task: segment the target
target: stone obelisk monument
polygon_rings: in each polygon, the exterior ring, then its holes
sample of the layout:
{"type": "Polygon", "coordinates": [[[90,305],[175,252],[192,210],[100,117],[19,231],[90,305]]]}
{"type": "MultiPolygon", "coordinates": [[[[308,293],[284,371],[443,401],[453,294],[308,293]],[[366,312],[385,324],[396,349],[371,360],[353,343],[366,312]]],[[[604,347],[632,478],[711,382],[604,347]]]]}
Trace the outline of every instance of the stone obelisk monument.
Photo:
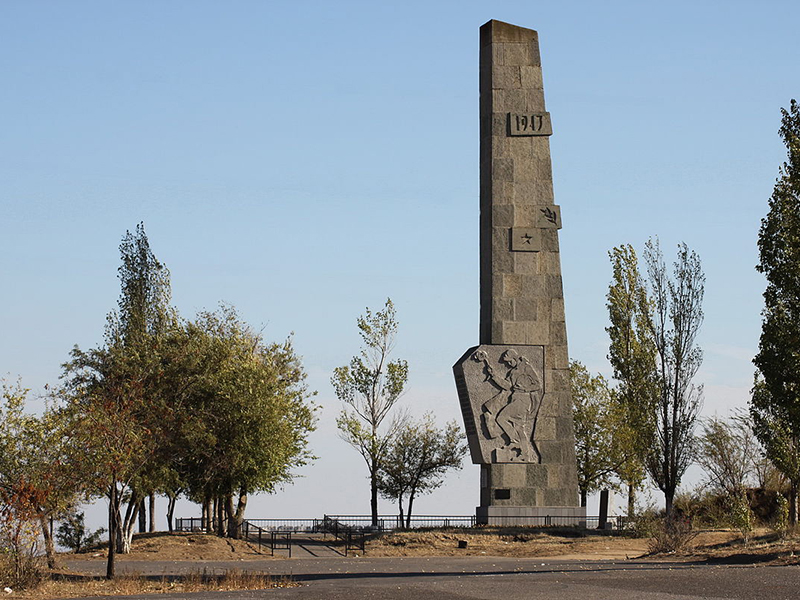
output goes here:
{"type": "Polygon", "coordinates": [[[577,523],[585,518],[585,510],[579,507],[566,332],[558,234],[561,224],[560,209],[554,203],[549,141],[553,126],[545,106],[537,31],[491,20],[480,29],[480,345],[469,349],[453,367],[473,462],[481,465],[480,505],[477,509],[478,523],[536,525],[549,515],[554,523],[577,523]]]}

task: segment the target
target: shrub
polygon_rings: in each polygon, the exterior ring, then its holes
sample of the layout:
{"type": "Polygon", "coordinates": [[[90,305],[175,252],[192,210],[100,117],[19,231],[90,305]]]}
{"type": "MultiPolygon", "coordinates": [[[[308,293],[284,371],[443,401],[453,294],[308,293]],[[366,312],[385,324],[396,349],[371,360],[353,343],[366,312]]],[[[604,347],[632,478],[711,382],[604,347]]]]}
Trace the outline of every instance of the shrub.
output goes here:
{"type": "Polygon", "coordinates": [[[62,546],[71,550],[76,553],[80,552],[88,547],[98,543],[102,535],[106,530],[101,528],[90,534],[84,525],[84,512],[78,512],[69,515],[59,526],[55,537],[58,543],[62,546]]]}
{"type": "Polygon", "coordinates": [[[686,551],[691,547],[691,543],[698,533],[693,528],[690,520],[682,516],[676,514],[669,518],[662,518],[652,524],[652,536],[648,544],[649,551],[652,553],[673,553],[686,551]]]}
{"type": "Polygon", "coordinates": [[[730,518],[732,525],[740,531],[745,545],[749,544],[750,536],[754,527],[754,517],[748,498],[746,494],[740,494],[731,499],[731,509],[730,518]]]}
{"type": "Polygon", "coordinates": [[[782,494],[778,494],[776,498],[776,506],[775,517],[773,521],[772,527],[779,535],[784,541],[788,534],[790,528],[789,513],[789,502],[782,494]]]}
{"type": "Polygon", "coordinates": [[[18,518],[13,511],[7,510],[0,516],[0,587],[8,587],[12,589],[21,589],[33,587],[41,581],[42,575],[42,565],[38,550],[38,530],[34,522],[18,518]]]}

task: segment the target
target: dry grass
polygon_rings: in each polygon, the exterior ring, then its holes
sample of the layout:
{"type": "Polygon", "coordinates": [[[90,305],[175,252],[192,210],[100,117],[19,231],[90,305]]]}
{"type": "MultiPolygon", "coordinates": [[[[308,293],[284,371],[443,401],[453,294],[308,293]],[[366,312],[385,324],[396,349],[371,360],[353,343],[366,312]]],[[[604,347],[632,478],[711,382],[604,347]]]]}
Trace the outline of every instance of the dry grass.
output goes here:
{"type": "MultiPolygon", "coordinates": [[[[146,576],[128,572],[110,581],[104,578],[76,572],[60,571],[45,576],[42,581],[26,590],[15,590],[10,594],[4,594],[0,585],[0,598],[24,598],[39,599],[140,594],[157,594],[202,591],[244,590],[292,586],[291,582],[284,578],[274,578],[262,572],[236,568],[217,575],[204,571],[194,571],[186,575],[146,576]]],[[[266,547],[260,553],[257,546],[243,541],[219,538],[213,535],[181,533],[177,534],[156,533],[135,535],[131,554],[117,555],[119,562],[156,560],[163,561],[197,561],[267,559],[271,558],[266,547]]],[[[107,556],[107,548],[99,547],[80,554],[62,554],[62,556],[94,563],[105,563],[107,556]]]]}
{"type": "Polygon", "coordinates": [[[391,533],[369,541],[366,550],[366,555],[372,557],[417,556],[474,556],[549,557],[595,559],[620,559],[642,555],[647,551],[647,541],[629,537],[594,534],[585,535],[576,531],[558,530],[547,532],[525,528],[483,528],[479,529],[442,529],[426,531],[412,531],[391,533]],[[467,544],[461,548],[459,542],[467,544]]]}
{"type": "MultiPolygon", "coordinates": [[[[649,539],[616,534],[556,530],[546,531],[522,528],[445,529],[399,532],[383,535],[368,541],[366,556],[374,557],[495,556],[590,560],[621,560],[646,556],[657,559],[662,556],[671,560],[703,561],[725,563],[800,564],[800,536],[796,535],[785,539],[766,529],[756,531],[746,547],[738,532],[730,530],[702,530],[692,541],[692,546],[681,553],[665,555],[648,555],[649,539]]],[[[125,574],[112,581],[79,573],[57,572],[31,590],[3,594],[0,585],[0,597],[39,600],[74,597],[246,590],[294,586],[290,580],[276,579],[258,570],[229,570],[221,576],[198,570],[186,575],[146,576],[125,574]]],[[[144,534],[135,538],[132,554],[124,555],[124,561],[206,561],[240,559],[270,559],[269,554],[259,554],[257,548],[238,540],[226,540],[203,534],[144,534]]],[[[105,561],[105,550],[98,550],[78,556],[90,562],[105,561]]]]}
{"type": "Polygon", "coordinates": [[[784,539],[783,537],[769,529],[761,528],[754,531],[750,537],[749,543],[745,544],[739,531],[727,530],[701,533],[695,541],[695,546],[691,552],[687,553],[687,558],[704,560],[715,563],[740,564],[760,563],[765,564],[800,564],[800,536],[796,533],[784,539]]]}
{"type": "Polygon", "coordinates": [[[770,530],[762,529],[755,531],[749,544],[745,545],[739,532],[734,530],[705,530],[694,532],[678,552],[653,552],[653,538],[636,538],[616,533],[612,535],[588,532],[584,535],[576,531],[562,530],[545,531],[522,528],[516,529],[503,529],[485,528],[397,532],[381,536],[368,542],[366,555],[371,557],[482,556],[530,557],[556,559],[593,560],[623,560],[629,558],[643,558],[730,563],[755,563],[800,564],[800,535],[784,540],[770,530]],[[459,548],[459,542],[466,542],[466,548],[459,548]]]}
{"type": "MultiPolygon", "coordinates": [[[[263,546],[260,552],[257,545],[245,541],[217,537],[216,535],[201,533],[173,533],[160,532],[134,535],[131,554],[117,555],[118,558],[128,561],[133,560],[196,561],[254,559],[262,560],[270,557],[269,549],[263,546]]],[[[107,556],[105,547],[101,547],[76,555],[69,555],[77,558],[89,560],[105,561],[107,556]]]]}
{"type": "Polygon", "coordinates": [[[90,596],[110,596],[123,595],[185,593],[204,591],[223,591],[252,590],[296,586],[291,580],[284,577],[276,578],[264,573],[235,569],[216,575],[201,571],[195,571],[185,575],[175,576],[146,577],[136,574],[123,574],[112,580],[101,578],[68,573],[58,573],[29,590],[17,591],[5,595],[6,598],[28,598],[36,600],[90,596]]]}

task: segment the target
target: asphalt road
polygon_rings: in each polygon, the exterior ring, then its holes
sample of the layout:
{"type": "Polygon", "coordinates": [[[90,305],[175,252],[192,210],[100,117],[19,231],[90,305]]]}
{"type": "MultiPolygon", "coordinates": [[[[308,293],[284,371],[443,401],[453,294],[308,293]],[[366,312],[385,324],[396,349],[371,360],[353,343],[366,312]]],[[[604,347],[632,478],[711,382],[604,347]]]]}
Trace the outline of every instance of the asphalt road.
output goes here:
{"type": "MultiPolygon", "coordinates": [[[[178,574],[204,569],[217,572],[235,568],[290,576],[302,586],[293,588],[235,592],[208,592],[169,595],[170,600],[182,598],[204,599],[245,598],[339,600],[371,599],[382,600],[444,600],[467,599],[505,600],[531,599],[586,600],[644,600],[716,598],[751,600],[778,600],[800,598],[800,566],[712,565],[697,563],[633,561],[561,561],[506,558],[340,558],[210,562],[118,561],[118,572],[132,571],[146,575],[178,574]]],[[[70,567],[85,572],[104,573],[104,563],[97,561],[69,561],[70,567]]]]}

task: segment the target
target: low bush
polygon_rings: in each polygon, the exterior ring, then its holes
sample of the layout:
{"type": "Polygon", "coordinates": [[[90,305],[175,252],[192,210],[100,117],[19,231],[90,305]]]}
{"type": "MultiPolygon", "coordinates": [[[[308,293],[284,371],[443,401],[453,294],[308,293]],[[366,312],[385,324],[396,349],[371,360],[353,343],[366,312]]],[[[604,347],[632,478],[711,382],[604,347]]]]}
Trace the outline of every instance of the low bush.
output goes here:
{"type": "Polygon", "coordinates": [[[649,551],[654,554],[669,553],[678,553],[686,551],[690,549],[693,541],[699,532],[693,529],[692,525],[690,520],[680,515],[674,515],[669,518],[662,518],[653,524],[652,529],[652,536],[648,544],[649,551]]]}
{"type": "Polygon", "coordinates": [[[60,524],[56,533],[56,540],[61,546],[69,549],[76,553],[80,552],[98,543],[102,535],[106,530],[101,528],[90,534],[85,525],[83,512],[77,512],[67,516],[60,524]]]}
{"type": "Polygon", "coordinates": [[[36,525],[29,521],[17,519],[12,511],[5,511],[0,522],[0,588],[8,587],[14,590],[33,587],[42,579],[43,569],[42,561],[38,549],[38,531],[36,525]]]}

